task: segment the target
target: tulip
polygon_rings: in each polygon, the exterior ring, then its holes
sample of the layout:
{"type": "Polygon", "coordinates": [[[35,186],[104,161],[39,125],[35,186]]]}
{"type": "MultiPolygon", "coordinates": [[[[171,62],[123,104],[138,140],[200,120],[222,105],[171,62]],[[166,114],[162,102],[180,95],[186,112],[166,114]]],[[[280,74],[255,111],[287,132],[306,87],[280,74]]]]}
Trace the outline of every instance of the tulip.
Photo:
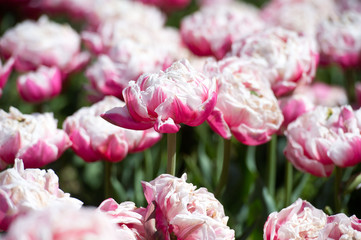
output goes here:
{"type": "Polygon", "coordinates": [[[207,121],[213,130],[225,139],[230,139],[233,134],[238,141],[248,145],[258,145],[266,142],[270,140],[272,134],[278,130],[283,120],[283,117],[275,97],[265,77],[262,73],[262,68],[257,67],[257,63],[246,59],[241,59],[234,57],[230,57],[217,62],[208,62],[205,66],[206,72],[208,76],[217,78],[219,91],[216,106],[207,121]]]}
{"type": "Polygon", "coordinates": [[[37,71],[28,73],[20,76],[17,80],[17,88],[19,92],[21,97],[26,101],[31,102],[41,102],[52,98],[60,94],[62,87],[62,80],[61,73],[59,69],[55,67],[51,67],[41,66],[37,71]]]}
{"type": "Polygon", "coordinates": [[[193,53],[199,56],[214,56],[218,59],[222,59],[230,49],[233,42],[247,35],[260,30],[264,28],[264,23],[258,15],[258,10],[250,5],[242,4],[238,2],[234,2],[229,4],[212,5],[202,8],[198,11],[184,18],[181,22],[180,32],[184,42],[193,53]]]}
{"type": "Polygon", "coordinates": [[[335,215],[327,217],[327,223],[323,230],[321,232],[319,236],[319,239],[361,239],[361,220],[359,219],[354,215],[351,217],[347,217],[344,213],[340,213],[335,215]]]}
{"type": "Polygon", "coordinates": [[[1,59],[0,60],[0,98],[2,95],[3,89],[7,81],[9,76],[11,73],[14,63],[14,59],[12,58],[10,58],[6,63],[2,64],[1,59]]]}
{"type": "Polygon", "coordinates": [[[158,7],[164,11],[167,12],[171,12],[182,9],[189,5],[191,1],[189,0],[137,0],[144,3],[145,4],[146,4],[158,7]]]}
{"type": "Polygon", "coordinates": [[[81,208],[82,202],[74,198],[71,198],[69,194],[62,191],[59,187],[57,175],[51,170],[29,169],[25,169],[22,160],[16,158],[14,168],[10,168],[0,173],[0,200],[1,204],[0,217],[0,230],[7,230],[8,228],[16,218],[23,218],[23,215],[27,214],[34,210],[39,210],[51,206],[55,207],[56,206],[65,205],[74,208],[81,208]]]}
{"type": "Polygon", "coordinates": [[[271,84],[272,89],[277,97],[278,97],[292,91],[298,86],[311,83],[315,74],[318,61],[318,54],[315,41],[310,38],[298,36],[296,32],[290,31],[280,28],[271,28],[249,36],[235,42],[232,46],[231,55],[243,58],[256,58],[263,62],[267,71],[267,75],[271,84]]]}
{"type": "Polygon", "coordinates": [[[114,97],[109,96],[89,107],[83,107],[71,116],[67,117],[63,124],[63,128],[68,135],[72,143],[72,149],[87,162],[92,162],[100,160],[104,160],[112,162],[119,162],[129,153],[142,151],[150,147],[160,140],[161,135],[152,129],[144,130],[131,130],[118,127],[106,121],[100,117],[101,114],[115,106],[124,106],[125,103],[114,97]]]}
{"type": "Polygon", "coordinates": [[[144,74],[136,81],[130,81],[128,87],[124,90],[123,95],[127,106],[113,108],[102,115],[103,118],[112,123],[121,127],[138,130],[147,129],[153,126],[156,131],[162,133],[174,133],[178,132],[181,123],[191,126],[197,126],[204,122],[215,106],[217,98],[217,88],[215,79],[211,79],[193,69],[187,60],[182,60],[176,62],[164,72],[153,74],[144,74]]]}
{"type": "Polygon", "coordinates": [[[10,107],[9,114],[2,110],[0,110],[0,133],[1,137],[0,146],[0,162],[5,166],[14,163],[15,158],[21,158],[24,162],[25,167],[41,167],[58,159],[61,155],[71,144],[67,135],[64,131],[57,129],[57,120],[54,119],[52,113],[46,113],[42,114],[36,113],[30,115],[22,113],[14,107],[10,107]]]}

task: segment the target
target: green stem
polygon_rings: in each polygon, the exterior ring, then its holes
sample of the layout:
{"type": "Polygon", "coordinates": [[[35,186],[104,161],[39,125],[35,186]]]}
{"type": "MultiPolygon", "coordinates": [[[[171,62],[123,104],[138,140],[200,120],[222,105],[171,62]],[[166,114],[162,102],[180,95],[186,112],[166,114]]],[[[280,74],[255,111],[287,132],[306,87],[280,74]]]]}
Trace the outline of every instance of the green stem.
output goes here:
{"type": "Polygon", "coordinates": [[[355,82],[354,73],[352,69],[344,69],[344,82],[347,94],[349,104],[350,104],[354,103],[356,98],[355,93],[355,82]]]}
{"type": "Polygon", "coordinates": [[[145,165],[145,176],[146,180],[151,181],[149,180],[153,179],[153,161],[151,151],[152,150],[148,149],[144,151],[145,165]]]}
{"type": "Polygon", "coordinates": [[[286,161],[285,179],[285,207],[289,206],[291,203],[291,199],[293,183],[293,167],[291,163],[287,160],[286,161]]]}
{"type": "Polygon", "coordinates": [[[268,164],[267,162],[268,175],[267,184],[269,192],[272,197],[274,197],[275,193],[276,174],[277,156],[277,150],[276,152],[277,144],[277,135],[274,134],[272,137],[271,141],[268,144],[268,164]]]}
{"type": "Polygon", "coordinates": [[[105,193],[105,199],[111,197],[111,185],[112,169],[113,163],[108,161],[104,161],[104,180],[105,190],[104,195],[105,193]]]}
{"type": "Polygon", "coordinates": [[[167,173],[173,175],[175,175],[176,165],[176,133],[168,133],[167,136],[167,151],[168,155],[167,166],[167,173]]]}
{"type": "Polygon", "coordinates": [[[229,139],[224,139],[223,158],[223,163],[222,170],[219,182],[216,188],[215,192],[215,196],[217,197],[221,194],[223,189],[227,182],[228,178],[229,169],[230,161],[231,141],[230,139],[229,139]]]}
{"type": "Polygon", "coordinates": [[[334,188],[335,186],[334,192],[335,210],[336,213],[340,213],[341,211],[341,189],[342,173],[342,169],[338,167],[336,167],[335,170],[335,182],[334,188]]]}

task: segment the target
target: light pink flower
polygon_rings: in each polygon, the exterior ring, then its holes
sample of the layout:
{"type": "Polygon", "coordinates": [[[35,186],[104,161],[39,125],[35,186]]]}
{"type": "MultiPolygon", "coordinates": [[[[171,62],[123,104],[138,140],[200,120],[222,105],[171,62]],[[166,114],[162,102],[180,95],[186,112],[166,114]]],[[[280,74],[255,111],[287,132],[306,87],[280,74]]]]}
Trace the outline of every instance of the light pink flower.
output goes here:
{"type": "Polygon", "coordinates": [[[205,71],[208,76],[217,78],[218,84],[218,97],[216,106],[207,120],[212,129],[224,138],[230,139],[232,133],[238,141],[248,145],[258,145],[266,142],[270,140],[272,134],[278,130],[283,120],[282,112],[281,112],[276,99],[260,67],[257,67],[257,62],[246,59],[242,59],[234,57],[228,57],[218,62],[208,62],[205,66],[205,71]]]}
{"type": "Polygon", "coordinates": [[[134,240],[121,230],[104,214],[92,208],[88,208],[76,209],[63,206],[61,207],[50,207],[40,211],[35,211],[19,219],[12,225],[4,239],[5,240],[15,240],[19,239],[26,240],[72,240],[89,239],[124,240],[134,240]]]}
{"type": "Polygon", "coordinates": [[[62,87],[62,79],[60,70],[56,67],[51,67],[41,66],[34,72],[30,72],[26,74],[21,75],[17,80],[17,88],[20,95],[25,101],[30,102],[41,102],[52,98],[60,94],[62,87]]]}
{"type": "Polygon", "coordinates": [[[82,202],[74,198],[71,198],[69,194],[64,192],[59,188],[58,177],[51,169],[46,171],[38,169],[25,169],[22,160],[16,159],[14,166],[14,168],[10,168],[0,173],[0,200],[1,204],[0,215],[0,229],[7,230],[11,223],[17,218],[34,210],[39,210],[49,206],[53,206],[64,205],[75,208],[81,208],[82,202]]]}
{"type": "Polygon", "coordinates": [[[142,2],[145,4],[146,4],[158,7],[164,11],[167,12],[171,12],[182,9],[189,5],[191,1],[189,0],[136,0],[142,2]]]}
{"type": "Polygon", "coordinates": [[[225,216],[223,207],[219,201],[215,199],[213,194],[209,193],[204,187],[197,190],[195,186],[186,182],[186,173],[180,178],[165,174],[158,177],[154,180],[150,182],[144,182],[142,183],[146,199],[149,205],[148,210],[150,206],[154,207],[156,225],[156,229],[162,233],[165,239],[169,240],[171,235],[175,235],[180,240],[187,240],[206,239],[219,240],[234,239],[234,231],[227,226],[228,217],[225,216]]]}
{"type": "Polygon", "coordinates": [[[10,58],[6,63],[2,64],[1,59],[0,60],[0,98],[2,95],[3,89],[5,85],[7,82],[9,76],[10,76],[13,66],[15,62],[13,58],[10,58]]]}
{"type": "Polygon", "coordinates": [[[104,160],[112,162],[116,162],[120,161],[130,153],[140,151],[150,147],[160,140],[161,135],[152,129],[144,130],[132,130],[121,128],[110,123],[99,116],[106,111],[111,109],[115,106],[125,106],[124,102],[114,97],[109,96],[97,103],[96,103],[90,107],[83,107],[71,116],[67,117],[63,124],[63,128],[72,142],[72,149],[87,162],[91,162],[100,160],[104,160]]]}
{"type": "Polygon", "coordinates": [[[355,67],[360,64],[361,56],[361,16],[359,12],[353,11],[347,11],[324,20],[320,24],[318,31],[317,38],[320,50],[320,59],[323,64],[337,63],[346,68],[349,67],[355,67]]]}
{"type": "Polygon", "coordinates": [[[345,214],[341,213],[332,216],[328,216],[327,220],[327,224],[321,232],[318,239],[321,240],[325,239],[334,240],[360,239],[361,239],[361,220],[359,219],[354,215],[351,217],[347,217],[345,214]]]}
{"type": "Polygon", "coordinates": [[[361,13],[361,2],[358,0],[335,0],[336,3],[338,8],[341,12],[352,10],[356,11],[360,13],[361,13]]]}
{"type": "Polygon", "coordinates": [[[89,55],[86,53],[80,53],[80,37],[70,26],[58,24],[54,22],[50,22],[46,17],[42,17],[37,22],[28,20],[18,24],[13,28],[9,29],[0,39],[0,51],[6,58],[11,56],[15,58],[15,69],[19,71],[24,71],[33,70],[42,65],[49,66],[56,66],[65,74],[77,69],[89,60],[89,55]]]}
{"type": "Polygon", "coordinates": [[[320,232],[325,226],[327,222],[327,215],[321,210],[317,209],[308,202],[300,199],[299,199],[288,207],[283,209],[279,212],[274,212],[270,214],[264,226],[263,240],[278,240],[301,239],[319,239],[318,237],[320,232]]]}
{"type": "Polygon", "coordinates": [[[281,28],[271,28],[251,35],[233,43],[231,55],[237,56],[243,58],[247,57],[252,58],[256,58],[263,62],[272,88],[276,96],[281,96],[295,89],[297,86],[311,83],[315,74],[318,61],[318,54],[315,41],[311,38],[298,36],[297,33],[281,28]]]}
{"type": "Polygon", "coordinates": [[[222,59],[230,49],[233,42],[247,35],[264,28],[264,24],[258,15],[258,12],[256,8],[239,2],[234,2],[229,4],[212,5],[207,7],[202,8],[198,11],[184,18],[181,22],[180,30],[183,41],[194,54],[201,56],[214,56],[218,59],[222,59]]]}
{"type": "Polygon", "coordinates": [[[102,117],[116,125],[126,128],[133,129],[147,129],[153,126],[156,131],[163,133],[174,133],[178,131],[181,123],[191,126],[197,126],[204,122],[215,106],[217,99],[217,88],[215,79],[209,78],[198,72],[191,66],[187,60],[182,60],[176,62],[164,72],[153,74],[144,74],[136,81],[131,81],[123,93],[126,104],[124,107],[116,107],[102,115],[102,117]]]}
{"type": "Polygon", "coordinates": [[[10,107],[9,113],[8,113],[0,109],[0,161],[5,165],[14,163],[15,158],[21,158],[24,162],[25,167],[41,167],[49,163],[54,161],[60,157],[64,150],[68,148],[71,144],[68,137],[65,132],[57,128],[57,120],[54,119],[52,113],[42,113],[44,114],[35,113],[30,115],[22,113],[14,107],[10,107]]]}
{"type": "Polygon", "coordinates": [[[361,125],[361,110],[353,111],[350,106],[345,106],[337,108],[319,107],[302,115],[289,125],[285,134],[288,140],[287,145],[284,151],[287,158],[298,169],[312,174],[318,176],[330,176],[335,165],[343,167],[353,166],[361,161],[361,153],[360,149],[361,143],[361,135],[360,131],[361,125]]]}
{"type": "Polygon", "coordinates": [[[113,199],[108,199],[103,201],[98,208],[101,212],[105,212],[108,215],[112,217],[112,222],[117,224],[123,230],[133,237],[130,239],[144,240],[148,239],[145,229],[145,220],[146,208],[137,208],[133,202],[124,202],[119,204],[113,199]]]}

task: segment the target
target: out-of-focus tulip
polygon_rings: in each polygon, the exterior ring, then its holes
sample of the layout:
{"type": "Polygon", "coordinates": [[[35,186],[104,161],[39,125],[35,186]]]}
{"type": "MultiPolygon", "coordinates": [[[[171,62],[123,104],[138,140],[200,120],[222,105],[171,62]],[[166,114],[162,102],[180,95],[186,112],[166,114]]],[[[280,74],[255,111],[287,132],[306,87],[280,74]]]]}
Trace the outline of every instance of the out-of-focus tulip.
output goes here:
{"type": "Polygon", "coordinates": [[[263,240],[278,240],[301,239],[317,239],[322,240],[318,237],[320,232],[325,226],[327,222],[327,215],[321,210],[317,209],[308,202],[300,199],[299,199],[288,207],[283,209],[279,212],[274,212],[270,214],[264,226],[264,231],[263,240]]]}
{"type": "Polygon", "coordinates": [[[0,109],[0,161],[4,165],[14,163],[15,158],[21,158],[24,162],[25,168],[34,167],[41,167],[58,159],[65,149],[69,147],[71,143],[67,135],[63,130],[57,129],[57,120],[55,120],[52,113],[46,113],[42,114],[36,113],[30,115],[22,113],[14,107],[10,107],[9,113],[8,113],[0,109]]]}
{"type": "Polygon", "coordinates": [[[15,62],[13,58],[10,58],[6,63],[2,64],[1,59],[0,60],[0,98],[2,95],[3,89],[5,85],[7,82],[8,78],[11,73],[11,71],[15,62]]]}
{"type": "Polygon", "coordinates": [[[7,58],[11,56],[15,58],[15,69],[19,71],[27,71],[36,69],[41,65],[58,67],[62,73],[66,74],[78,68],[89,60],[89,55],[86,53],[80,53],[80,37],[70,26],[58,24],[54,22],[50,22],[46,17],[42,17],[37,22],[28,20],[18,24],[13,28],[9,29],[0,39],[0,52],[7,58]]]}
{"type": "Polygon", "coordinates": [[[318,61],[318,54],[315,41],[310,38],[298,36],[296,32],[291,31],[281,28],[272,28],[259,32],[244,38],[236,42],[232,46],[232,50],[231,54],[243,58],[256,58],[264,62],[265,69],[272,88],[276,96],[281,96],[293,90],[298,86],[304,84],[308,84],[312,81],[315,74],[318,61]]]}
{"type": "Polygon", "coordinates": [[[51,207],[38,211],[34,211],[23,217],[16,220],[3,240],[15,240],[19,239],[26,240],[81,240],[96,239],[119,240],[136,240],[122,231],[113,223],[109,217],[93,208],[88,208],[76,209],[65,206],[59,207],[51,207]]]}
{"type": "Polygon", "coordinates": [[[328,216],[327,220],[327,224],[321,232],[318,239],[322,240],[323,239],[357,239],[361,239],[361,220],[356,217],[355,215],[351,217],[348,217],[344,214],[342,213],[331,216],[328,216]]]}
{"type": "Polygon", "coordinates": [[[361,2],[358,0],[335,0],[336,3],[338,8],[341,12],[352,10],[356,11],[360,13],[361,13],[361,2]]]}
{"type": "Polygon", "coordinates": [[[242,4],[238,2],[234,2],[231,4],[223,4],[205,7],[191,15],[186,17],[182,20],[180,29],[182,38],[184,42],[193,53],[200,56],[214,56],[218,59],[222,59],[230,49],[233,42],[256,31],[263,29],[264,25],[263,21],[259,17],[257,9],[250,5],[242,4]]]}
{"type": "Polygon", "coordinates": [[[230,138],[232,133],[238,141],[248,145],[258,145],[266,142],[270,140],[272,134],[278,130],[283,120],[282,113],[278,105],[277,100],[271,89],[269,84],[262,71],[263,69],[257,66],[257,62],[247,59],[242,59],[235,57],[229,57],[218,62],[208,62],[205,66],[205,72],[210,77],[215,77],[218,82],[218,97],[216,106],[207,120],[212,129],[224,138],[230,138]]]}
{"type": "Polygon", "coordinates": [[[124,106],[125,103],[114,97],[109,96],[90,107],[83,107],[71,116],[66,119],[63,124],[63,129],[67,132],[72,143],[72,149],[87,162],[91,162],[100,160],[104,160],[112,162],[116,162],[120,161],[129,153],[140,151],[150,147],[160,140],[161,135],[152,129],[144,130],[132,130],[121,128],[110,123],[99,116],[106,111],[111,109],[115,106],[124,106]]]}
{"type": "Polygon", "coordinates": [[[174,63],[166,71],[155,74],[144,74],[136,81],[131,81],[123,93],[126,104],[126,106],[114,108],[102,115],[103,118],[116,125],[126,128],[138,130],[151,128],[153,125],[155,130],[161,133],[173,133],[178,132],[181,123],[191,126],[197,126],[205,121],[215,106],[217,99],[217,88],[215,79],[207,77],[193,68],[187,60],[181,60],[174,63]]]}
{"type": "Polygon", "coordinates": [[[359,12],[353,11],[348,11],[324,20],[320,25],[318,30],[317,39],[320,50],[320,59],[323,64],[337,63],[345,68],[358,66],[360,64],[361,56],[361,16],[359,12]]]}
{"type": "Polygon", "coordinates": [[[20,95],[25,101],[32,102],[39,102],[47,100],[52,98],[60,94],[62,87],[62,79],[60,70],[56,67],[51,67],[41,66],[37,71],[28,73],[20,76],[17,80],[17,88],[20,95]]]}
{"type": "MultiPolygon", "coordinates": [[[[152,206],[155,220],[156,229],[162,233],[165,239],[170,239],[171,234],[181,240],[210,239],[234,239],[234,231],[227,226],[228,217],[225,216],[223,207],[219,201],[215,199],[213,194],[208,192],[204,187],[197,190],[195,186],[186,182],[186,173],[180,179],[166,174],[162,174],[154,180],[150,182],[144,182],[142,183],[146,199],[148,203],[148,211],[152,206]]],[[[160,234],[156,232],[153,234],[160,234]]]]}
{"type": "Polygon", "coordinates": [[[98,208],[101,211],[112,217],[112,222],[117,224],[123,230],[133,237],[129,239],[145,240],[148,239],[145,230],[145,220],[146,208],[137,208],[133,202],[124,202],[119,204],[113,199],[107,199],[102,202],[98,208]]]}
{"type": "Polygon", "coordinates": [[[167,12],[171,12],[177,10],[182,9],[189,5],[191,1],[189,0],[136,0],[142,2],[145,4],[146,4],[158,7],[164,11],[167,12]]]}
{"type": "Polygon", "coordinates": [[[61,205],[65,205],[74,208],[81,208],[82,202],[74,198],[71,198],[69,194],[62,191],[59,187],[57,175],[51,170],[29,169],[25,169],[22,160],[16,159],[14,166],[14,168],[10,168],[0,173],[0,200],[1,204],[0,215],[0,230],[7,230],[10,225],[17,217],[21,218],[33,210],[39,210],[49,206],[55,207],[61,205]]]}
{"type": "Polygon", "coordinates": [[[287,145],[284,151],[287,158],[298,169],[302,171],[308,172],[316,176],[330,176],[335,165],[343,167],[353,166],[361,161],[361,135],[360,131],[361,127],[361,109],[354,112],[349,105],[337,108],[318,107],[311,111],[302,115],[289,125],[285,134],[288,140],[287,145]]]}

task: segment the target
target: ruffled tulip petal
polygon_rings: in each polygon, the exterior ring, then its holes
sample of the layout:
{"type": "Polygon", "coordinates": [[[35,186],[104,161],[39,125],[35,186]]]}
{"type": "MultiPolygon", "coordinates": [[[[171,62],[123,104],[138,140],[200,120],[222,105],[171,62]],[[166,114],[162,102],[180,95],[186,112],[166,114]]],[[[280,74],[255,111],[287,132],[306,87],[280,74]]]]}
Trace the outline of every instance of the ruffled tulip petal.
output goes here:
{"type": "Polygon", "coordinates": [[[346,140],[341,139],[334,143],[332,147],[328,152],[328,155],[334,163],[336,165],[342,167],[348,167],[353,166],[357,164],[361,161],[361,137],[356,137],[356,136],[346,140]]]}
{"type": "Polygon", "coordinates": [[[180,127],[180,125],[179,124],[175,124],[172,118],[169,118],[165,120],[162,120],[161,117],[158,117],[154,125],[154,128],[157,132],[162,133],[175,133],[179,131],[180,127]]]}
{"type": "Polygon", "coordinates": [[[72,131],[71,134],[69,131],[69,137],[72,143],[72,148],[76,154],[86,161],[87,162],[94,162],[102,158],[101,157],[101,156],[94,151],[91,146],[90,136],[85,133],[87,132],[83,129],[79,129],[79,130],[72,131]]]}
{"type": "Polygon", "coordinates": [[[222,137],[226,139],[230,139],[232,135],[227,123],[225,121],[222,112],[216,108],[215,108],[208,118],[207,119],[207,123],[209,124],[213,131],[214,131],[222,137]]]}

